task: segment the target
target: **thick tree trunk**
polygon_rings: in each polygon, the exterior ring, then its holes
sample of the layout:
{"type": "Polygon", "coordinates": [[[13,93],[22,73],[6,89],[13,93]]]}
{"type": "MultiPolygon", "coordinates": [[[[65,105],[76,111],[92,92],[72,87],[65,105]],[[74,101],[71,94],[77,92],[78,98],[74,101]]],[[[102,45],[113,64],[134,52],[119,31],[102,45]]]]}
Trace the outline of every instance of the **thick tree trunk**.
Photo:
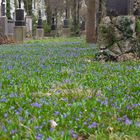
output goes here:
{"type": "Polygon", "coordinates": [[[52,12],[50,4],[50,0],[45,0],[46,8],[47,20],[47,24],[51,26],[52,22],[52,12]]]}
{"type": "Polygon", "coordinates": [[[96,34],[96,0],[88,0],[87,3],[87,17],[86,32],[86,39],[88,43],[96,43],[96,37],[97,39],[96,34]]]}

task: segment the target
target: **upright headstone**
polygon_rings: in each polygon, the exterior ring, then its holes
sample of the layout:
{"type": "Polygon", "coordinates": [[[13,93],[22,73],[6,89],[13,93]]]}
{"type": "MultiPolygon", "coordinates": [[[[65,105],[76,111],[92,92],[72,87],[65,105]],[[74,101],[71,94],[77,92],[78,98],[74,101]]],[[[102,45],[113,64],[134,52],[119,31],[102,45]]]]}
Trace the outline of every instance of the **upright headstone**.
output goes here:
{"type": "Polygon", "coordinates": [[[32,16],[26,16],[26,30],[27,28],[26,33],[27,31],[26,36],[28,37],[32,37],[32,16]]]}
{"type": "Polygon", "coordinates": [[[129,13],[130,0],[107,0],[107,4],[106,2],[107,8],[107,15],[112,16],[124,15],[128,15],[129,13]]]}
{"type": "Polygon", "coordinates": [[[7,35],[7,18],[5,14],[5,0],[2,0],[1,5],[1,10],[0,23],[0,32],[5,35],[7,35]]]}
{"type": "Polygon", "coordinates": [[[26,29],[24,17],[24,11],[25,10],[21,9],[21,0],[19,0],[19,7],[16,11],[16,18],[14,32],[14,37],[16,42],[19,43],[23,43],[24,39],[25,39],[25,35],[26,29]]]}
{"type": "Polygon", "coordinates": [[[70,36],[71,30],[69,26],[68,12],[68,9],[66,7],[65,12],[65,18],[63,22],[63,36],[65,37],[69,37],[70,36]]]}
{"type": "Polygon", "coordinates": [[[1,3],[1,16],[5,16],[6,15],[5,10],[6,10],[5,5],[6,4],[5,1],[6,0],[2,0],[1,3]]]}
{"type": "Polygon", "coordinates": [[[45,36],[44,35],[43,23],[41,15],[41,10],[39,10],[39,15],[37,27],[36,34],[37,39],[41,39],[45,36]]]}
{"type": "Polygon", "coordinates": [[[8,27],[7,25],[8,29],[8,38],[10,39],[14,39],[14,35],[15,21],[13,20],[8,20],[8,27]]]}

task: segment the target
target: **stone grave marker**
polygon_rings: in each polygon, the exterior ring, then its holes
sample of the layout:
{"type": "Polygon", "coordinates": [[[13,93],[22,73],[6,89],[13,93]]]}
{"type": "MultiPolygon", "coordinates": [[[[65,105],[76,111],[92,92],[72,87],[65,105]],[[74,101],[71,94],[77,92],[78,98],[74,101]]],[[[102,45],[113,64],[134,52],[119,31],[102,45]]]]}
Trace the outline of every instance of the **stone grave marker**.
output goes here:
{"type": "Polygon", "coordinates": [[[25,20],[26,22],[26,30],[27,28],[26,33],[26,37],[32,37],[32,16],[26,16],[25,20]]]}
{"type": "Polygon", "coordinates": [[[16,9],[15,14],[16,12],[16,18],[14,30],[14,38],[17,43],[23,43],[24,39],[25,39],[25,35],[26,29],[24,15],[24,11],[25,10],[21,9],[21,0],[19,0],[19,7],[20,8],[16,9]]]}
{"type": "Polygon", "coordinates": [[[39,10],[39,15],[37,28],[36,35],[37,39],[41,39],[45,36],[44,35],[43,23],[41,15],[41,10],[39,10]]]}
{"type": "Polygon", "coordinates": [[[8,20],[8,26],[7,24],[8,32],[8,38],[13,39],[14,37],[14,33],[15,21],[13,20],[8,20]]]}
{"type": "Polygon", "coordinates": [[[107,11],[107,15],[110,16],[115,16],[124,15],[128,15],[129,14],[130,0],[107,0],[106,5],[107,11]]]}

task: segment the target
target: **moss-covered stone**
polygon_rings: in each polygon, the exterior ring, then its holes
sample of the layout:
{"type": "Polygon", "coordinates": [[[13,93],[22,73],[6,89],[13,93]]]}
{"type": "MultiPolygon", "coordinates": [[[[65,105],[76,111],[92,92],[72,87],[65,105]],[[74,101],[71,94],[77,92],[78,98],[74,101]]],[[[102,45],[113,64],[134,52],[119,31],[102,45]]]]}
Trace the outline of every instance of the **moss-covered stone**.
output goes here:
{"type": "Polygon", "coordinates": [[[97,55],[99,59],[105,59],[105,61],[111,60],[111,58],[114,62],[114,60],[119,61],[124,59],[121,59],[121,56],[125,56],[129,54],[131,54],[131,57],[126,57],[124,58],[132,59],[132,55],[134,58],[134,59],[140,57],[140,45],[139,41],[140,33],[140,22],[136,20],[136,17],[134,16],[119,16],[111,18],[109,17],[104,17],[102,20],[100,26],[99,24],[98,40],[97,42],[100,49],[100,55],[97,55]],[[100,56],[102,57],[99,57],[100,56]]]}

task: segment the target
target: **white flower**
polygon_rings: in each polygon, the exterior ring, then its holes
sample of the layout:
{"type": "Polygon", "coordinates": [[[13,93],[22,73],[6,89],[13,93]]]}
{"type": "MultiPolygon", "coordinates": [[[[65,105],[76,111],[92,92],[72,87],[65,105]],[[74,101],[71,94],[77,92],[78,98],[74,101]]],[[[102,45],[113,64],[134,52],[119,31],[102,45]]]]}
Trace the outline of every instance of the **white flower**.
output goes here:
{"type": "Polygon", "coordinates": [[[51,128],[55,128],[58,124],[53,120],[50,121],[51,124],[51,128]]]}

